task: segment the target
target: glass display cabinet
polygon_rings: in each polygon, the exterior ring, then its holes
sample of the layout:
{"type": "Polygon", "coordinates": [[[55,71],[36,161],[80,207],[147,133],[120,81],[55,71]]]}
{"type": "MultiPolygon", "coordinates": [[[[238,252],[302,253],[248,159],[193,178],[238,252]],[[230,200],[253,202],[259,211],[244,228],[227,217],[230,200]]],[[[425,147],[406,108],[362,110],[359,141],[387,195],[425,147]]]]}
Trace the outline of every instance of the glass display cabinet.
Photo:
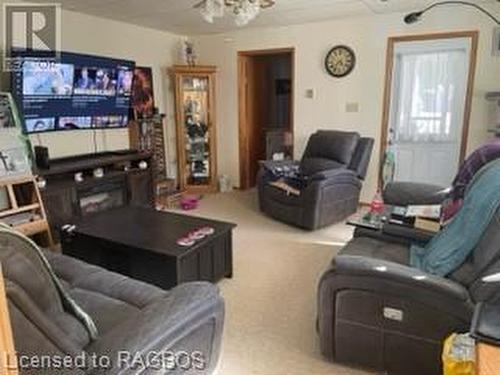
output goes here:
{"type": "Polygon", "coordinates": [[[215,86],[216,68],[211,66],[174,66],[172,69],[175,85],[177,134],[178,166],[178,177],[180,189],[195,193],[206,193],[217,191],[216,151],[215,86]]]}

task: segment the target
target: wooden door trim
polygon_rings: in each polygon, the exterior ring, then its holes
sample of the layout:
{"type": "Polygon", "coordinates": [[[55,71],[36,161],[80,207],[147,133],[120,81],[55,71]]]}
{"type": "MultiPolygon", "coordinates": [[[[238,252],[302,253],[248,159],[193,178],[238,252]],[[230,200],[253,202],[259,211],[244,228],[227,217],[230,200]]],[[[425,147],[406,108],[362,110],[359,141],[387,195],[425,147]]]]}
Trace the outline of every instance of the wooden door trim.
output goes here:
{"type": "Polygon", "coordinates": [[[248,188],[250,184],[249,169],[249,154],[247,116],[246,105],[245,74],[245,69],[244,65],[247,57],[271,55],[286,54],[291,54],[291,74],[292,80],[291,91],[290,128],[289,130],[294,137],[294,114],[295,92],[295,47],[283,47],[285,48],[264,49],[240,51],[237,52],[237,65],[238,102],[238,114],[239,168],[240,184],[239,188],[243,190],[248,188]]]}
{"type": "Polygon", "coordinates": [[[475,30],[473,31],[464,31],[424,34],[397,36],[388,38],[388,42],[386,56],[386,60],[383,101],[379,163],[378,186],[382,187],[382,172],[385,154],[387,149],[388,130],[390,115],[390,106],[391,102],[394,66],[394,48],[396,43],[403,42],[425,41],[442,39],[465,38],[470,38],[471,45],[467,83],[461,139],[459,163],[462,163],[466,156],[469,133],[471,112],[477,59],[479,31],[475,30]]]}
{"type": "Polygon", "coordinates": [[[249,168],[248,163],[248,139],[246,111],[245,112],[247,98],[245,86],[246,86],[245,75],[247,55],[238,52],[238,122],[239,158],[239,177],[240,181],[239,185],[240,189],[245,189],[248,185],[248,172],[249,168]]]}
{"type": "Polygon", "coordinates": [[[283,47],[285,48],[264,49],[238,51],[238,55],[249,56],[271,55],[284,54],[294,53],[295,49],[294,47],[283,47]]]}
{"type": "Polygon", "coordinates": [[[177,178],[180,190],[198,194],[217,192],[218,184],[217,180],[218,174],[217,136],[216,89],[217,72],[218,70],[216,66],[203,65],[197,66],[174,65],[166,71],[171,77],[174,84],[176,131],[177,163],[177,178]],[[186,165],[184,130],[184,111],[182,103],[182,80],[185,76],[192,77],[206,78],[208,80],[207,103],[208,126],[210,130],[210,137],[209,141],[210,149],[210,184],[197,186],[188,184],[184,169],[186,165]]]}

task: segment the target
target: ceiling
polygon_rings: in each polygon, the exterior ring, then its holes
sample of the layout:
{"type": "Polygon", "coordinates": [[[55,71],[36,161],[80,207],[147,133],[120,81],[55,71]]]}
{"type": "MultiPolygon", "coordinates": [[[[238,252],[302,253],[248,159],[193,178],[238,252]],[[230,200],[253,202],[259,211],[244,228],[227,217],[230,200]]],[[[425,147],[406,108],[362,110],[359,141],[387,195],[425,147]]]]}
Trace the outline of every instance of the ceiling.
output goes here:
{"type": "MultiPolygon", "coordinates": [[[[116,20],[151,28],[182,34],[199,34],[218,33],[232,30],[237,28],[232,21],[232,17],[227,16],[222,19],[218,19],[214,24],[209,24],[203,21],[197,11],[192,6],[201,0],[58,0],[64,9],[116,20]]],[[[260,27],[298,24],[364,14],[400,12],[417,9],[430,2],[429,0],[276,0],[275,6],[261,13],[257,19],[245,27],[260,27]]],[[[46,0],[33,0],[37,2],[46,2],[46,0]]]]}

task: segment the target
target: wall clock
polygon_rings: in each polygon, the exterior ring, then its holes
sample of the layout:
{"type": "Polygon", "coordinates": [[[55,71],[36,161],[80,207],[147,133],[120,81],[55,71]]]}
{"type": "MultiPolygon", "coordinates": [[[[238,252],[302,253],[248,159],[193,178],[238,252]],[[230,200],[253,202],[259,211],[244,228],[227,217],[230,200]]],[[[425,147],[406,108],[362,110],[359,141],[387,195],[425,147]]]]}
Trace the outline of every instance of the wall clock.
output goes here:
{"type": "Polygon", "coordinates": [[[356,62],[356,57],[354,52],[351,48],[344,45],[339,45],[332,48],[328,53],[325,60],[325,66],[328,73],[334,77],[339,78],[346,76],[352,72],[355,66],[356,62]]]}

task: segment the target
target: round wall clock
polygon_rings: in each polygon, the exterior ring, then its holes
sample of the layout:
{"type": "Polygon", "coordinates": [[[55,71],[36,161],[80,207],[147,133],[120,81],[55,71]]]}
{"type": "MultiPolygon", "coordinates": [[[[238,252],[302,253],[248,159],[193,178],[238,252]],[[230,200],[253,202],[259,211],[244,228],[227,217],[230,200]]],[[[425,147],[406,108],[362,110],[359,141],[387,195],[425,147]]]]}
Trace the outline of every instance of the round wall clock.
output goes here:
{"type": "Polygon", "coordinates": [[[325,66],[328,73],[334,77],[338,78],[346,76],[352,72],[355,66],[356,62],[356,57],[354,52],[351,48],[344,45],[339,45],[332,48],[327,55],[325,61],[325,66]]]}

